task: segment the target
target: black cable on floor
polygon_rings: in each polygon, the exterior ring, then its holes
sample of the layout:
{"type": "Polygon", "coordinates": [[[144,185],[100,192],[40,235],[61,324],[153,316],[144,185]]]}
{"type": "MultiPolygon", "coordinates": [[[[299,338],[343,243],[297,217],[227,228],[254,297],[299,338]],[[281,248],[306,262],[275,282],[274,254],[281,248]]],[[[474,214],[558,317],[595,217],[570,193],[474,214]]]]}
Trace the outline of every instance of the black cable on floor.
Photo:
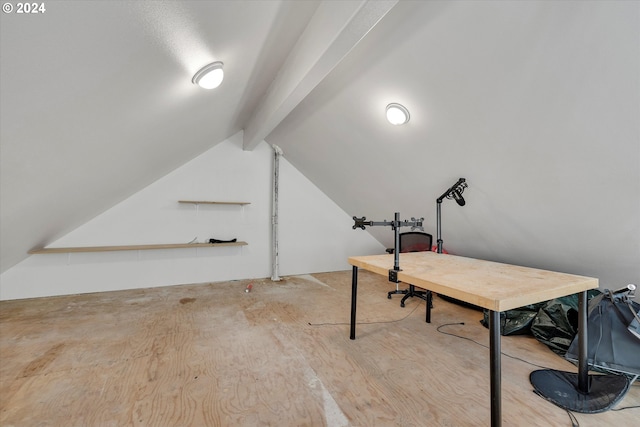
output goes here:
{"type": "MultiPolygon", "coordinates": [[[[417,304],[407,315],[399,319],[393,320],[384,321],[362,322],[356,322],[357,325],[378,324],[395,323],[400,322],[406,319],[412,315],[417,308],[421,306],[420,304],[417,304]]],[[[350,325],[350,322],[325,323],[314,323],[308,322],[308,325],[313,326],[322,326],[343,325],[350,325]]]]}
{"type": "MultiPolygon", "coordinates": [[[[485,345],[470,338],[451,333],[445,332],[441,330],[442,327],[454,325],[464,325],[464,321],[459,323],[451,323],[445,324],[438,326],[437,331],[443,334],[452,336],[470,341],[478,345],[488,349],[489,347],[485,345]]],[[[517,360],[542,369],[550,369],[550,368],[542,366],[514,356],[508,354],[501,351],[501,354],[510,358],[517,360]]]]}

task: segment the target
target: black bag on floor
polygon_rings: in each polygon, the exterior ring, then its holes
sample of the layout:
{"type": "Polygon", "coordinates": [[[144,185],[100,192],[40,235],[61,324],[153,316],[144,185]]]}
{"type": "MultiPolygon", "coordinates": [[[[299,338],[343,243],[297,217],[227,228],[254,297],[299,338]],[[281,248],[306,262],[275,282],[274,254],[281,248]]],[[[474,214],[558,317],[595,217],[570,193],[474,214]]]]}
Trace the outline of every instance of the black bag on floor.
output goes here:
{"type": "Polygon", "coordinates": [[[546,302],[540,309],[532,324],[531,329],[532,335],[541,342],[548,346],[553,352],[563,357],[577,333],[578,315],[578,298],[576,294],[564,297],[558,298],[546,302]]]}
{"type": "MultiPolygon", "coordinates": [[[[578,321],[578,295],[575,294],[558,298],[545,302],[540,309],[531,326],[531,333],[537,340],[545,344],[555,353],[561,356],[565,355],[577,333],[578,321]]],[[[588,301],[601,294],[600,290],[591,290],[587,292],[588,301]]]]}
{"type": "MultiPolygon", "coordinates": [[[[531,335],[531,326],[539,311],[539,309],[546,303],[542,302],[543,303],[537,303],[506,311],[500,313],[500,332],[502,336],[517,335],[531,335]]],[[[488,328],[488,310],[484,309],[481,324],[488,328]]]]}

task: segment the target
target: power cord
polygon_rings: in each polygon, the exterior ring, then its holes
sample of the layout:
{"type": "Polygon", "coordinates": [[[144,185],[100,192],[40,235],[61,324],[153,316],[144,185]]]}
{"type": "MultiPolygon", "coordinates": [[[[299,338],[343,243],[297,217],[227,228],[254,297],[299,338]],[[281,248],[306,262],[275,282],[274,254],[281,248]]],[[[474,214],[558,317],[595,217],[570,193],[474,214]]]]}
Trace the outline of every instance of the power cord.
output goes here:
{"type": "Polygon", "coordinates": [[[635,406],[630,406],[618,408],[610,409],[613,411],[620,411],[630,409],[636,409],[640,408],[640,405],[633,405],[635,406]]]}
{"type": "MultiPolygon", "coordinates": [[[[441,328],[443,327],[455,325],[465,325],[464,321],[459,323],[449,323],[441,325],[437,328],[437,331],[443,334],[452,336],[470,341],[478,345],[488,349],[489,347],[481,343],[470,338],[451,333],[442,331],[441,328]]],[[[513,356],[503,352],[501,354],[508,357],[528,364],[542,369],[550,369],[547,367],[541,366],[523,359],[513,356]]]]}
{"type": "Polygon", "coordinates": [[[566,411],[571,421],[572,425],[572,427],[579,427],[579,422],[576,417],[574,413],[567,409],[566,411]]]}
{"type": "MultiPolygon", "coordinates": [[[[364,325],[371,324],[385,324],[401,322],[411,316],[417,308],[422,306],[418,304],[406,315],[400,319],[384,321],[360,322],[356,322],[356,324],[364,325]]],[[[344,325],[350,325],[350,322],[324,323],[314,323],[308,322],[308,325],[313,326],[323,326],[344,325]]]]}

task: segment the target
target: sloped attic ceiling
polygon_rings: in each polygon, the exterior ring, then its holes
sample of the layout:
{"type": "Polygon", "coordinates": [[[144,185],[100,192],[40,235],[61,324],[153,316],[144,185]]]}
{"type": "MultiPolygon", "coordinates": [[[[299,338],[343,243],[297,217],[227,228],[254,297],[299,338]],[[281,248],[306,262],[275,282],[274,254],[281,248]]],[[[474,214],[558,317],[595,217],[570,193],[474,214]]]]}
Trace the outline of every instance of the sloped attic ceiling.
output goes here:
{"type": "Polygon", "coordinates": [[[51,242],[242,129],[314,13],[320,2],[254,1],[173,1],[151,2],[123,1],[53,1],[45,3],[46,10],[37,14],[2,13],[1,34],[1,251],[2,272],[26,257],[28,250],[51,242]],[[192,84],[191,77],[200,67],[217,60],[225,62],[226,79],[217,91],[206,91],[192,84]]]}
{"type": "MultiPolygon", "coordinates": [[[[602,286],[614,288],[640,282],[640,2],[518,2],[400,2],[266,140],[282,148],[288,160],[350,214],[378,221],[393,219],[394,212],[401,212],[401,219],[424,216],[428,231],[436,238],[436,199],[461,177],[466,177],[469,187],[464,193],[466,207],[446,199],[442,206],[442,233],[445,249],[456,254],[598,277],[602,286]],[[411,118],[408,124],[396,128],[383,120],[386,104],[398,101],[410,110],[411,118]]],[[[394,243],[389,227],[370,227],[370,232],[388,247],[394,243]]]]}
{"type": "MultiPolygon", "coordinates": [[[[243,128],[247,150],[262,136],[284,149],[285,157],[348,213],[381,221],[400,211],[403,217],[424,216],[428,231],[435,235],[435,199],[461,176],[469,181],[464,208],[448,200],[443,204],[443,235],[446,248],[453,253],[601,277],[601,283],[611,286],[640,280],[640,3],[620,1],[507,2],[491,1],[309,2],[305,1],[47,2],[47,13],[37,16],[2,15],[1,66],[1,219],[2,271],[20,261],[31,247],[47,244],[243,128]],[[316,14],[324,7],[349,4],[355,9],[367,4],[383,5],[382,20],[364,19],[341,28],[338,14],[316,14]],[[216,59],[225,62],[226,81],[215,93],[198,90],[189,79],[201,66],[216,59]],[[412,115],[409,124],[397,128],[383,121],[384,107],[391,102],[405,103],[412,115]],[[318,46],[308,34],[336,35],[329,46],[318,46]]],[[[386,245],[391,245],[391,230],[371,227],[368,231],[386,245]]]]}

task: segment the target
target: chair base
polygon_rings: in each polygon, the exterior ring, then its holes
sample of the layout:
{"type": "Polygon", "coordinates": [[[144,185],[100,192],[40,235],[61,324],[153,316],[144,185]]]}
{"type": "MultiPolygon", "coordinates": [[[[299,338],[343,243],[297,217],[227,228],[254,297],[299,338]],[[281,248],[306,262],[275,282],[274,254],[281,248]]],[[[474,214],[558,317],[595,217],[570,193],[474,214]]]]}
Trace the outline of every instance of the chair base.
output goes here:
{"type": "Polygon", "coordinates": [[[431,310],[433,307],[433,297],[432,292],[428,290],[422,291],[417,291],[414,285],[410,285],[409,289],[401,290],[396,290],[388,292],[388,299],[391,299],[393,294],[405,294],[400,303],[401,307],[405,307],[405,302],[408,298],[415,297],[422,299],[426,302],[426,322],[431,324],[431,310]]]}
{"type": "Polygon", "coordinates": [[[388,299],[392,299],[392,295],[397,294],[406,294],[410,291],[407,289],[403,290],[396,290],[388,292],[388,299]]]}
{"type": "Polygon", "coordinates": [[[405,307],[405,302],[408,298],[415,297],[421,298],[427,302],[429,306],[429,308],[433,308],[432,297],[432,292],[427,290],[425,291],[419,291],[415,290],[415,285],[410,285],[409,289],[404,291],[405,295],[402,299],[400,303],[401,307],[405,307]]]}

